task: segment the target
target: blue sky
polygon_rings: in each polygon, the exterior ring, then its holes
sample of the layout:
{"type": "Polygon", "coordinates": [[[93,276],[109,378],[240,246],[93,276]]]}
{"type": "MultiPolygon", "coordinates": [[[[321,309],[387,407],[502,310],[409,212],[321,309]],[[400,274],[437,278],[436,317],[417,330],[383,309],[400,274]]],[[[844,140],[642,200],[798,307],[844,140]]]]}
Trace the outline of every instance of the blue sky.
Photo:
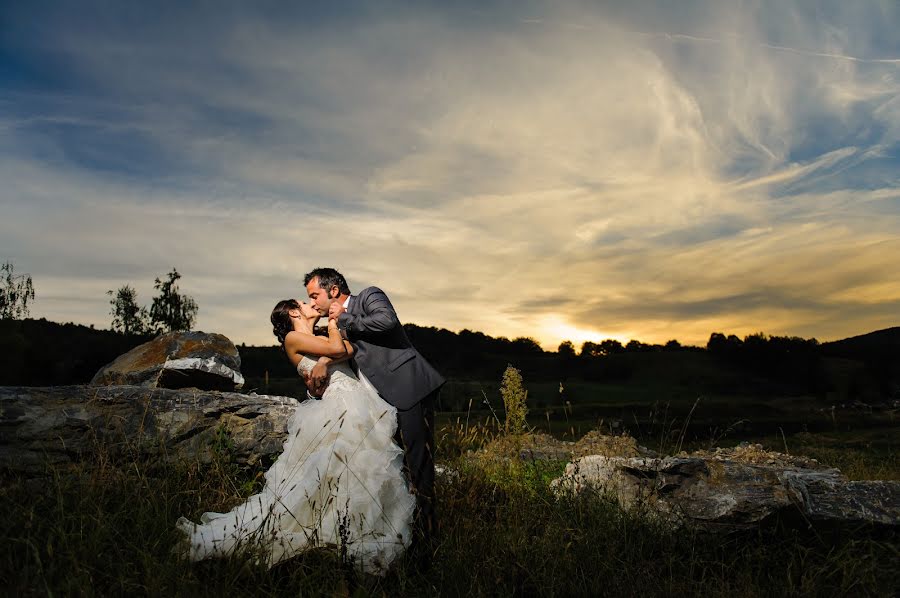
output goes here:
{"type": "Polygon", "coordinates": [[[154,279],[176,266],[201,308],[197,326],[251,344],[273,343],[267,316],[277,299],[300,295],[302,275],[314,266],[333,265],[344,272],[355,290],[374,283],[389,292],[404,321],[513,337],[532,336],[546,346],[606,338],[704,343],[712,331],[798,335],[828,340],[900,324],[900,280],[895,274],[900,248],[900,3],[884,2],[668,2],[328,3],[228,3],[11,2],[0,9],[0,257],[33,276],[37,295],[31,315],[107,327],[110,321],[107,291],[129,283],[149,303],[154,279]]]}

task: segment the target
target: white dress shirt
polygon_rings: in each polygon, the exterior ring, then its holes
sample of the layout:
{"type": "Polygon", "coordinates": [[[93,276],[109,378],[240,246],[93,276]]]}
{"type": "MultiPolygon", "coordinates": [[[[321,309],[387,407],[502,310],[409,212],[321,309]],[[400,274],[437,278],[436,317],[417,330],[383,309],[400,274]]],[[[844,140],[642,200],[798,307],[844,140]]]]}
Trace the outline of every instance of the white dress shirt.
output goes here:
{"type": "MultiPolygon", "coordinates": [[[[370,383],[361,370],[357,367],[356,369],[357,375],[360,380],[364,385],[369,387],[377,393],[373,385],[370,383]]],[[[349,295],[345,300],[342,305],[345,310],[350,313],[349,307],[350,299],[349,295]]]]}

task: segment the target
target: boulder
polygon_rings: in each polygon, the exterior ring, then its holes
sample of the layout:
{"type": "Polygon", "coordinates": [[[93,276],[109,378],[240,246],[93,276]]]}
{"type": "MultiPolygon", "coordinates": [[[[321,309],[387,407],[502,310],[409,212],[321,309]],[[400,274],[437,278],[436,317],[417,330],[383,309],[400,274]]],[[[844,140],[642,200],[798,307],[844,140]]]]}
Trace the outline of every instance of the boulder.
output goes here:
{"type": "Polygon", "coordinates": [[[240,356],[234,344],[224,335],[212,333],[178,331],[164,334],[127,352],[99,370],[90,383],[95,386],[122,385],[133,385],[151,388],[169,388],[174,389],[192,387],[208,390],[232,391],[243,387],[244,379],[240,372],[240,356]]]}
{"type": "Polygon", "coordinates": [[[765,451],[758,444],[745,447],[669,457],[632,457],[593,455],[580,458],[567,465],[565,474],[551,483],[560,492],[596,491],[615,497],[625,508],[640,508],[672,522],[695,524],[709,530],[733,530],[752,527],[779,515],[799,515],[807,522],[869,523],[893,527],[900,525],[900,481],[850,481],[837,470],[821,466],[815,460],[765,451]]]}
{"type": "Polygon", "coordinates": [[[139,386],[64,386],[60,387],[0,387],[0,470],[26,476],[39,474],[49,465],[83,464],[88,466],[100,459],[110,458],[208,461],[219,451],[226,451],[229,458],[240,464],[251,464],[280,453],[287,430],[287,423],[298,403],[294,398],[189,389],[155,389],[139,386]]]}

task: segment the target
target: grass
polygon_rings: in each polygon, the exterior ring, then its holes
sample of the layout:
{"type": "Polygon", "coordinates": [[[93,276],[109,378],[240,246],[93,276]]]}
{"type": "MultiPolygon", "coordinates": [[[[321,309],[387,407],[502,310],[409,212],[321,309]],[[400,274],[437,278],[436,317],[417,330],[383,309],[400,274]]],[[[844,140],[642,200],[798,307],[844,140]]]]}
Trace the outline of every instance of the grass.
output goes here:
{"type": "Polygon", "coordinates": [[[826,465],[837,468],[851,480],[900,480],[900,448],[897,444],[897,429],[880,429],[840,431],[813,434],[804,431],[790,436],[771,436],[759,439],[761,443],[772,450],[800,454],[814,458],[826,465]]]}
{"type": "MultiPolygon", "coordinates": [[[[437,478],[442,537],[432,568],[422,575],[400,568],[383,578],[363,576],[343,565],[337,555],[324,550],[306,554],[269,570],[237,559],[187,563],[173,553],[180,538],[173,525],[181,514],[195,520],[204,510],[226,510],[259,488],[259,472],[239,470],[230,462],[227,439],[223,439],[212,464],[98,461],[92,469],[48,470],[48,477],[30,482],[11,480],[0,491],[4,517],[0,526],[0,572],[9,595],[175,595],[196,596],[247,595],[262,596],[321,595],[365,596],[404,595],[491,596],[496,595],[702,595],[706,596],[889,595],[900,588],[897,535],[872,535],[863,530],[834,530],[827,534],[776,526],[738,535],[716,537],[667,527],[639,512],[623,510],[606,496],[586,494],[558,499],[548,488],[548,481],[560,474],[565,462],[474,461],[465,455],[496,438],[500,426],[460,421],[438,433],[439,458],[457,473],[437,478]]],[[[836,441],[811,438],[803,448],[822,451],[833,449],[836,441]]],[[[786,438],[800,450],[804,437],[786,438]]],[[[875,463],[863,460],[863,469],[875,463]]]]}

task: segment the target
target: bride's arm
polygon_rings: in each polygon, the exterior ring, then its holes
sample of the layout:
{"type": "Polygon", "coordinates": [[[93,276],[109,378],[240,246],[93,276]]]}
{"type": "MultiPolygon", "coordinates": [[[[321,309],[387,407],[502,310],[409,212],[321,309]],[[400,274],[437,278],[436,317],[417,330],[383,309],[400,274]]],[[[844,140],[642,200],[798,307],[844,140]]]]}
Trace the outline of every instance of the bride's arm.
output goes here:
{"type": "Polygon", "coordinates": [[[336,357],[332,356],[331,359],[334,361],[342,361],[349,360],[354,355],[354,349],[351,343],[342,337],[338,324],[337,319],[329,319],[328,324],[328,328],[329,342],[335,342],[339,341],[341,346],[342,354],[336,357]]]}
{"type": "Polygon", "coordinates": [[[335,320],[330,320],[328,324],[328,338],[299,333],[291,334],[285,339],[290,342],[289,351],[298,354],[314,355],[336,359],[352,356],[353,350],[352,345],[342,339],[335,320]]]}

